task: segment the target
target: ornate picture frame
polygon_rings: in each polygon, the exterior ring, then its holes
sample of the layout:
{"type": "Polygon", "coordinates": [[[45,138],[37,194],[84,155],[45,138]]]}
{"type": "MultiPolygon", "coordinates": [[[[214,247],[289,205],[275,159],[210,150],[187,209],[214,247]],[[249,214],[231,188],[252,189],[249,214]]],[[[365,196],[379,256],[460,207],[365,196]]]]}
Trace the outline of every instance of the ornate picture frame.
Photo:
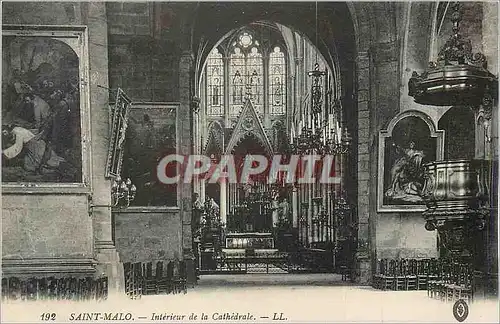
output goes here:
{"type": "Polygon", "coordinates": [[[111,108],[111,130],[106,167],[106,172],[105,177],[109,178],[121,176],[121,170],[123,162],[124,148],[128,124],[129,112],[132,101],[121,88],[118,88],[114,105],[111,108]]]}
{"type": "Polygon", "coordinates": [[[438,130],[432,118],[423,112],[415,110],[408,110],[397,115],[391,120],[386,130],[380,131],[379,136],[377,208],[377,212],[418,212],[425,211],[426,207],[420,195],[424,185],[423,170],[423,164],[434,161],[444,159],[444,131],[438,130]]]}
{"type": "Polygon", "coordinates": [[[2,25],[2,57],[3,61],[2,78],[4,88],[2,92],[2,152],[7,154],[2,164],[2,193],[89,192],[91,185],[91,151],[89,77],[88,34],[86,26],[2,25]]]}

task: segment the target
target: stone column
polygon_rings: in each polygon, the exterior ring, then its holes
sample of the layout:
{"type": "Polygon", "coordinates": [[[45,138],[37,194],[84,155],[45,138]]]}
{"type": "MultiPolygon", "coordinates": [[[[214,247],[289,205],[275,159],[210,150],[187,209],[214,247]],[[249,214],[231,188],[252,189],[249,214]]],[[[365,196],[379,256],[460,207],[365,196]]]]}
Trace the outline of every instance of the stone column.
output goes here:
{"type": "MultiPolygon", "coordinates": [[[[193,70],[194,57],[191,51],[183,51],[180,58],[179,65],[179,100],[180,104],[178,114],[179,154],[186,155],[192,154],[193,150],[192,133],[193,129],[192,88],[194,75],[193,70]]],[[[192,212],[192,198],[193,184],[189,183],[179,182],[178,189],[180,202],[180,215],[182,223],[182,246],[183,258],[186,263],[188,277],[187,279],[189,283],[194,283],[196,279],[194,261],[194,254],[192,250],[191,216],[192,212]]]]}
{"type": "MultiPolygon", "coordinates": [[[[200,125],[201,121],[200,114],[200,97],[193,97],[191,103],[191,107],[193,119],[192,127],[193,126],[192,132],[193,136],[192,135],[193,141],[193,152],[197,155],[202,154],[201,150],[202,150],[201,136],[200,125]]],[[[194,177],[193,182],[193,191],[199,194],[201,193],[201,179],[198,177],[194,177]]]]}
{"type": "Polygon", "coordinates": [[[222,223],[226,224],[227,222],[227,215],[226,211],[227,201],[227,194],[226,179],[222,177],[221,177],[219,182],[220,188],[220,207],[219,205],[220,211],[220,218],[222,223]]]}
{"type": "MultiPolygon", "coordinates": [[[[369,57],[367,52],[363,52],[358,54],[357,62],[358,78],[357,82],[358,86],[358,184],[358,216],[358,242],[357,251],[355,257],[356,275],[356,281],[363,284],[367,284],[371,281],[370,251],[368,245],[370,241],[369,232],[369,209],[370,167],[369,163],[370,159],[369,146],[370,139],[369,108],[368,91],[369,93],[369,57]]],[[[376,188],[373,184],[371,187],[376,188]]]]}
{"type": "MultiPolygon", "coordinates": [[[[111,205],[111,186],[110,181],[104,178],[105,172],[109,133],[109,114],[108,69],[107,17],[105,3],[91,2],[82,6],[82,22],[88,26],[90,79],[89,85],[90,89],[91,121],[92,149],[93,153],[92,166],[92,176],[93,188],[92,197],[94,205],[111,205]]],[[[112,216],[110,207],[99,207],[92,210],[95,250],[97,262],[96,276],[108,276],[109,295],[120,294],[124,292],[124,279],[123,268],[120,262],[119,256],[112,239],[112,216]]]]}
{"type": "Polygon", "coordinates": [[[200,182],[200,191],[199,191],[201,202],[203,202],[204,204],[206,192],[206,181],[205,179],[201,179],[200,182]]]}
{"type": "Polygon", "coordinates": [[[294,186],[292,190],[292,220],[293,218],[292,226],[295,228],[299,227],[298,226],[298,212],[297,208],[298,204],[298,191],[297,187],[294,186]]]}
{"type": "MultiPolygon", "coordinates": [[[[230,113],[229,104],[230,100],[229,100],[231,92],[230,89],[230,81],[229,72],[230,74],[229,67],[230,57],[228,56],[224,56],[223,58],[224,70],[224,120],[224,126],[225,128],[229,128],[230,113]]],[[[225,148],[226,147],[221,148],[224,150],[225,148]]]]}

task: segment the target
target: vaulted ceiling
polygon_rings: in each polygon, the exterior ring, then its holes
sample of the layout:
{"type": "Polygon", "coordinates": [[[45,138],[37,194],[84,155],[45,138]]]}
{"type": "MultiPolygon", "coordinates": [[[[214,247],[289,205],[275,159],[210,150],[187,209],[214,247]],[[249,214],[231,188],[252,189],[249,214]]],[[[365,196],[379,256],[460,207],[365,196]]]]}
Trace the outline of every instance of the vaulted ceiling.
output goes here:
{"type": "Polygon", "coordinates": [[[257,21],[266,21],[279,23],[304,34],[314,45],[318,39],[317,47],[331,66],[334,60],[338,60],[341,65],[354,59],[355,51],[354,26],[346,3],[338,2],[327,3],[321,2],[316,3],[311,2],[204,2],[198,3],[191,18],[191,44],[193,52],[199,54],[198,61],[203,62],[211,49],[225,35],[235,29],[257,21]]]}

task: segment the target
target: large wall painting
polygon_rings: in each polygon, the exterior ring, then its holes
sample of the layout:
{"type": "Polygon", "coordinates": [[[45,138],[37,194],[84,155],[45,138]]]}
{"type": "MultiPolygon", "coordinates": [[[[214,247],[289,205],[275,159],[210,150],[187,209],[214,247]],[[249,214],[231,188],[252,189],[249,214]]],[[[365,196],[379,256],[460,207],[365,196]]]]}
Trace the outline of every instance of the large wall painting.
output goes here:
{"type": "Polygon", "coordinates": [[[89,130],[84,123],[87,107],[85,98],[87,93],[80,81],[86,79],[86,46],[85,29],[49,29],[41,27],[25,28],[4,25],[2,35],[2,183],[32,183],[34,187],[51,183],[56,185],[67,184],[82,186],[86,184],[87,172],[85,140],[89,130]]]}
{"type": "MultiPolygon", "coordinates": [[[[176,122],[178,104],[142,103],[144,104],[134,104],[130,107],[124,150],[122,177],[131,179],[132,183],[137,186],[137,194],[130,206],[135,207],[160,208],[177,206],[177,184],[164,184],[159,181],[157,175],[157,167],[161,159],[168,155],[177,153],[177,131],[176,122]]],[[[175,176],[178,172],[175,166],[167,168],[168,176],[175,176]]]]}
{"type": "Polygon", "coordinates": [[[444,131],[438,131],[430,117],[420,111],[406,111],[393,118],[386,130],[380,132],[379,141],[379,157],[378,212],[412,212],[425,210],[425,204],[421,196],[425,184],[424,165],[429,162],[443,159],[444,131]]]}

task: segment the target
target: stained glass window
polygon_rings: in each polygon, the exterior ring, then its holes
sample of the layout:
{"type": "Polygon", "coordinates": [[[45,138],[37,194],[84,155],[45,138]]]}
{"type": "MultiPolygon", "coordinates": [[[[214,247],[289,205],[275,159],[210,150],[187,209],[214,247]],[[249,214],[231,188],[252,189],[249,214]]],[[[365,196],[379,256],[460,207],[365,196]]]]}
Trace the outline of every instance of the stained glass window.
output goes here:
{"type": "Polygon", "coordinates": [[[233,52],[230,57],[230,81],[231,85],[230,92],[230,113],[234,115],[237,114],[241,111],[244,102],[245,96],[245,86],[246,84],[245,79],[246,75],[245,56],[241,51],[240,47],[235,47],[233,52]]]}
{"type": "Polygon", "coordinates": [[[216,47],[210,54],[208,58],[207,65],[207,113],[210,115],[222,115],[224,110],[224,66],[221,54],[216,47]]]}
{"type": "Polygon", "coordinates": [[[270,53],[269,60],[269,105],[271,114],[285,114],[286,94],[286,80],[285,59],[284,54],[279,47],[275,47],[272,53],[270,53]]]}
{"type": "Polygon", "coordinates": [[[239,44],[244,48],[246,48],[252,44],[252,36],[247,32],[243,32],[239,37],[239,44]]]}
{"type": "Polygon", "coordinates": [[[262,55],[255,46],[253,47],[248,55],[247,64],[247,75],[249,94],[255,109],[257,113],[262,113],[263,101],[263,64],[262,55]]]}
{"type": "Polygon", "coordinates": [[[273,48],[268,60],[264,60],[264,56],[259,42],[254,37],[250,31],[242,31],[230,44],[228,59],[224,61],[219,50],[215,49],[211,52],[208,58],[206,73],[206,102],[208,115],[222,116],[226,110],[231,116],[236,117],[241,111],[245,102],[246,98],[250,98],[257,113],[262,115],[264,111],[264,105],[268,106],[271,114],[277,115],[286,114],[286,68],[285,55],[283,49],[277,46],[273,48]],[[264,63],[268,68],[264,76],[264,63]],[[229,103],[229,107],[225,107],[225,102],[229,103]],[[226,79],[227,84],[223,84],[226,79]],[[265,84],[267,88],[263,89],[265,84]]]}

